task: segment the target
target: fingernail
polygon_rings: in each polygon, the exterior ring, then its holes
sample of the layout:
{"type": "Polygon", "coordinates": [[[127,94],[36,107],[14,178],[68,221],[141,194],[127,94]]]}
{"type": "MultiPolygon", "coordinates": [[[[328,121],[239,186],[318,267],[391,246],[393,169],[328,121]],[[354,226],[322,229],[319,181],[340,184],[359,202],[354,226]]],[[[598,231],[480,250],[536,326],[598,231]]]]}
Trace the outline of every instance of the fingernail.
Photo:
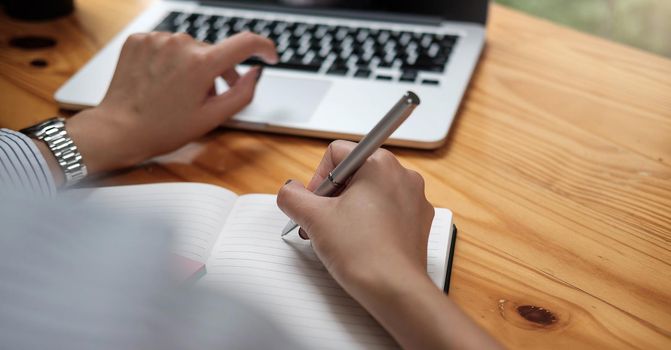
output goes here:
{"type": "Polygon", "coordinates": [[[286,185],[293,181],[292,179],[288,179],[285,183],[284,185],[286,185]]]}
{"type": "Polygon", "coordinates": [[[305,231],[301,228],[300,228],[298,233],[301,238],[305,240],[307,240],[310,238],[307,235],[306,231],[305,231]]]}
{"type": "Polygon", "coordinates": [[[260,79],[262,75],[264,68],[264,66],[257,66],[258,68],[258,70],[256,79],[257,83],[260,79]]]}

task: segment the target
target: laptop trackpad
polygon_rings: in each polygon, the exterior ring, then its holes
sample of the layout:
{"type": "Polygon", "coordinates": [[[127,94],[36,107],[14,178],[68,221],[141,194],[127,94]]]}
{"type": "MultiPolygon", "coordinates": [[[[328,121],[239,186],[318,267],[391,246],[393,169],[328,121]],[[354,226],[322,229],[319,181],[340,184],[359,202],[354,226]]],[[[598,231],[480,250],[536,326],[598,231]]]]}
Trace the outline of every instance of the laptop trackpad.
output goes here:
{"type": "Polygon", "coordinates": [[[275,76],[266,71],[259,82],[257,86],[253,102],[236,116],[234,120],[251,122],[264,123],[306,122],[310,119],[326,94],[332,83],[326,80],[293,78],[284,76],[275,76]]]}

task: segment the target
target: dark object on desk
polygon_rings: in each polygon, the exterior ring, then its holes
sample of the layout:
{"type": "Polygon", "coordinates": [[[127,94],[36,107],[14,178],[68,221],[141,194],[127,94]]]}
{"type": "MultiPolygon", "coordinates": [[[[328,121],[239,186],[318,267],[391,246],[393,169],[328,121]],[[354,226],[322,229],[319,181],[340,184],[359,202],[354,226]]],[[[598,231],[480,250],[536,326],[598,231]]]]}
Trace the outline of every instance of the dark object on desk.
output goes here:
{"type": "Polygon", "coordinates": [[[31,66],[39,68],[43,68],[48,66],[48,61],[47,61],[44,59],[39,58],[32,60],[30,63],[31,66]]]}
{"type": "Polygon", "coordinates": [[[449,294],[450,283],[455,247],[458,230],[455,224],[453,224],[453,228],[450,246],[449,255],[447,261],[446,275],[443,290],[445,294],[449,294]]]}
{"type": "Polygon", "coordinates": [[[517,306],[517,311],[522,317],[528,321],[535,323],[542,326],[548,326],[553,324],[557,322],[556,316],[550,311],[544,308],[538,306],[528,305],[517,306]]]}
{"type": "Polygon", "coordinates": [[[35,21],[52,19],[67,15],[73,12],[74,8],[74,0],[4,0],[5,8],[8,15],[14,18],[22,20],[30,20],[35,21]]]}
{"type": "Polygon", "coordinates": [[[49,37],[37,36],[21,36],[19,37],[14,37],[10,39],[9,44],[12,47],[21,49],[26,50],[36,50],[54,47],[57,42],[55,39],[49,37]]]}

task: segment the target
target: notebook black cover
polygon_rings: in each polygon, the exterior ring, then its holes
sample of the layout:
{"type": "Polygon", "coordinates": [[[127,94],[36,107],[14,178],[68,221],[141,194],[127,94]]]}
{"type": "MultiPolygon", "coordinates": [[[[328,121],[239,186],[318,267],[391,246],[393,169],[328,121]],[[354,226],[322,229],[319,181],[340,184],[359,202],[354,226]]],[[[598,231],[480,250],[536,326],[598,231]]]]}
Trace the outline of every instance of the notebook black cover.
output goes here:
{"type": "Polygon", "coordinates": [[[450,248],[448,259],[448,264],[446,270],[446,276],[444,285],[444,289],[443,289],[445,294],[449,294],[450,280],[451,275],[454,256],[454,253],[457,235],[457,227],[453,223],[453,231],[451,239],[450,248]]]}

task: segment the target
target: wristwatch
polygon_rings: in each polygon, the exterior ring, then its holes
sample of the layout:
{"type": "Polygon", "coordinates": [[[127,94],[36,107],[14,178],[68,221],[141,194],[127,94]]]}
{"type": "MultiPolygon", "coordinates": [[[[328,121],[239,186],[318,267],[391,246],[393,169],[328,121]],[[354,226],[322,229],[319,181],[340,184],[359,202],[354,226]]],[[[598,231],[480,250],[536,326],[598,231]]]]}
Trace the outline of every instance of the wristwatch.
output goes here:
{"type": "Polygon", "coordinates": [[[46,143],[46,144],[55,157],[65,176],[65,186],[71,186],[83,179],[88,174],[86,166],[85,166],[81,155],[73,141],[69,136],[65,128],[65,119],[60,117],[55,117],[33,126],[20,130],[24,134],[32,138],[38,139],[46,143]]]}

